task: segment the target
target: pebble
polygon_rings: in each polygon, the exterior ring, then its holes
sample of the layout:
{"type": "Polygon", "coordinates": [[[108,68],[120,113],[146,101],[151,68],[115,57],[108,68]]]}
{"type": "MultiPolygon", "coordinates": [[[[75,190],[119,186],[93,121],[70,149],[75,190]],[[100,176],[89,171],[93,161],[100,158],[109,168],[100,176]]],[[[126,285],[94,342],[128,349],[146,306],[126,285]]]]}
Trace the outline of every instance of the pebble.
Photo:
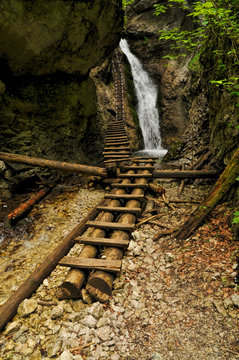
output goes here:
{"type": "Polygon", "coordinates": [[[239,307],[239,295],[237,294],[233,294],[231,297],[231,299],[233,303],[236,307],[239,307]]]}
{"type": "Polygon", "coordinates": [[[74,358],[72,354],[69,350],[66,350],[60,355],[59,360],[73,360],[74,358]]]}
{"type": "Polygon", "coordinates": [[[14,322],[10,322],[7,326],[5,331],[5,335],[8,335],[19,330],[21,326],[21,323],[17,321],[12,321],[14,322]]]}
{"type": "Polygon", "coordinates": [[[17,311],[20,316],[22,317],[26,317],[28,316],[36,310],[38,305],[36,301],[33,299],[25,299],[19,306],[17,311]]]}
{"type": "Polygon", "coordinates": [[[95,328],[97,323],[97,320],[91,315],[87,315],[82,321],[82,323],[86,326],[90,327],[91,328],[95,328]]]}
{"type": "Polygon", "coordinates": [[[102,326],[104,327],[100,327],[97,331],[97,336],[98,336],[100,340],[107,341],[109,341],[110,340],[112,336],[111,327],[109,326],[102,326]]]}
{"type": "Polygon", "coordinates": [[[63,315],[63,311],[64,311],[62,306],[55,306],[52,310],[50,316],[51,319],[56,319],[62,316],[63,315]]]}

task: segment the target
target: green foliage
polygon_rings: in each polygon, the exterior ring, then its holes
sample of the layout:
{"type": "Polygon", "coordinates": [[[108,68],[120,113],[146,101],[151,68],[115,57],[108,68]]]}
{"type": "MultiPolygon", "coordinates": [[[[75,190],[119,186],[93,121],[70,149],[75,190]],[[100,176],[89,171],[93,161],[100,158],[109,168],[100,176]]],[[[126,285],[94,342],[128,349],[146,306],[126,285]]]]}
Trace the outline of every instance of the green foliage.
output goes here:
{"type": "Polygon", "coordinates": [[[239,211],[235,211],[237,212],[234,212],[233,216],[234,214],[234,217],[232,223],[234,224],[238,224],[239,222],[239,211]]]}
{"type": "MultiPolygon", "coordinates": [[[[135,1],[133,0],[122,0],[122,8],[125,12],[126,10],[128,5],[130,5],[135,1]]],[[[125,14],[124,18],[124,22],[127,23],[127,18],[125,14]]]]}
{"type": "MultiPolygon", "coordinates": [[[[192,70],[196,71],[201,69],[200,62],[204,57],[208,60],[208,54],[210,54],[210,65],[208,61],[204,62],[204,71],[211,71],[214,78],[210,83],[220,89],[226,89],[232,97],[239,97],[239,77],[234,75],[239,73],[239,19],[238,15],[239,9],[239,0],[229,0],[195,1],[189,6],[187,0],[167,0],[167,6],[160,4],[155,4],[155,15],[159,16],[167,12],[167,8],[179,6],[186,10],[188,16],[192,18],[194,25],[192,30],[185,30],[178,27],[170,30],[165,29],[161,30],[159,40],[166,40],[172,43],[171,47],[173,54],[166,55],[164,58],[174,59],[184,56],[189,52],[193,52],[197,53],[198,58],[194,60],[198,67],[194,67],[192,62],[188,65],[192,70]]],[[[235,126],[239,130],[239,124],[235,126]]],[[[239,101],[236,106],[239,107],[239,101]]]]}

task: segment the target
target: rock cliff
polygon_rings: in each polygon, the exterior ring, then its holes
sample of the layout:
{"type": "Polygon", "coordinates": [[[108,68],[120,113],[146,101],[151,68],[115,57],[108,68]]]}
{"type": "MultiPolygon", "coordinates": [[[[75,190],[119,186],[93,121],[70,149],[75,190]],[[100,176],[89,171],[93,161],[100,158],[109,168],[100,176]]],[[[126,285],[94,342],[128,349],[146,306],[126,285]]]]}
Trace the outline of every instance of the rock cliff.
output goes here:
{"type": "MultiPolygon", "coordinates": [[[[123,24],[123,16],[120,2],[116,0],[67,1],[59,0],[46,1],[42,0],[31,1],[25,0],[2,0],[0,6],[0,63],[1,67],[0,84],[0,147],[1,151],[11,152],[60,160],[79,162],[87,161],[87,156],[93,156],[97,158],[102,147],[102,136],[103,128],[95,125],[97,113],[97,101],[95,85],[89,75],[90,70],[108,58],[118,44],[123,24]],[[96,142],[95,153],[88,153],[89,145],[96,142]]],[[[9,186],[18,181],[19,166],[11,165],[12,178],[6,177],[6,170],[2,171],[2,177],[0,181],[0,190],[6,197],[9,193],[9,186]]],[[[21,177],[32,176],[32,171],[25,167],[21,167],[21,177]]]]}

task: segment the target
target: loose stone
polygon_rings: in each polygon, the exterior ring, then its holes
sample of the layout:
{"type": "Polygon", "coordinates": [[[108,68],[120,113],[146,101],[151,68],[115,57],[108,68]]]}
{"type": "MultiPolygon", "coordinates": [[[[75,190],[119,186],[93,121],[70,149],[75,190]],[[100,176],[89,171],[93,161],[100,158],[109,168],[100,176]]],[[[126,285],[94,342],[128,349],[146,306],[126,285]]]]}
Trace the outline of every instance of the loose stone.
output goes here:
{"type": "Polygon", "coordinates": [[[25,299],[19,306],[17,311],[18,313],[21,317],[26,317],[32,313],[36,310],[38,305],[36,301],[33,299],[25,299]]]}

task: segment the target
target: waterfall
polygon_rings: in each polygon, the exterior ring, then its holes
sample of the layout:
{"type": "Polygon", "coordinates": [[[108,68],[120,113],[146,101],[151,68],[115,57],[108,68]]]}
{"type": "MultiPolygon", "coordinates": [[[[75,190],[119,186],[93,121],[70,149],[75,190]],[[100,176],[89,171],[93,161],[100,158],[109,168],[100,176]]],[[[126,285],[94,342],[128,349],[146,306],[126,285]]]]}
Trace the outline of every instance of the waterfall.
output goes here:
{"type": "Polygon", "coordinates": [[[158,111],[156,106],[157,100],[157,88],[147,73],[143,68],[140,62],[131,52],[128,44],[125,39],[121,39],[120,43],[120,47],[128,59],[131,69],[135,89],[138,103],[137,106],[137,112],[142,133],[144,142],[144,152],[151,154],[160,155],[164,155],[168,150],[163,149],[161,143],[161,139],[159,125],[159,118],[158,111]]]}

